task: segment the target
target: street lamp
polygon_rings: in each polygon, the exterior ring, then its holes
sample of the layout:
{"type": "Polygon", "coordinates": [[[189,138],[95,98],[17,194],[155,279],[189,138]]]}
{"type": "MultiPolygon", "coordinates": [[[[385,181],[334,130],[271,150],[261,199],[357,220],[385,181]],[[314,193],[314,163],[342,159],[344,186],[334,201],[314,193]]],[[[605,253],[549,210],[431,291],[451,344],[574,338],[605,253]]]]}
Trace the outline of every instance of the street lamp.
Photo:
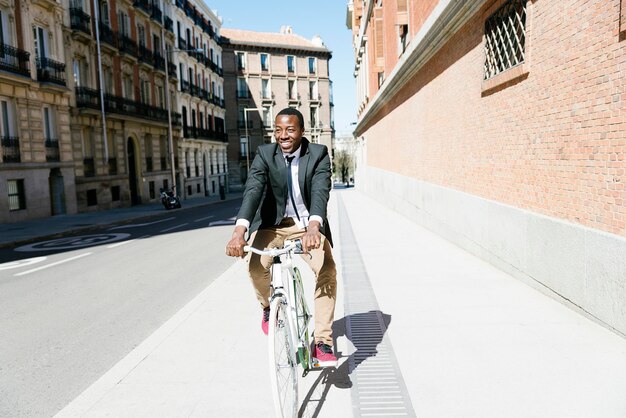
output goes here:
{"type": "Polygon", "coordinates": [[[247,115],[248,111],[258,111],[261,109],[255,108],[244,108],[244,122],[245,126],[246,148],[246,161],[247,165],[246,178],[247,176],[249,171],[250,165],[249,157],[250,151],[250,145],[249,147],[250,141],[249,142],[248,132],[247,115]]]}
{"type": "Polygon", "coordinates": [[[169,59],[168,53],[181,52],[187,52],[191,51],[196,52],[205,52],[202,48],[187,49],[185,50],[177,49],[167,50],[165,46],[165,39],[164,30],[161,28],[161,36],[162,50],[164,51],[165,59],[165,79],[166,101],[168,120],[168,143],[170,154],[171,176],[172,186],[172,190],[175,194],[176,181],[175,174],[175,160],[173,144],[173,139],[171,115],[171,106],[169,86],[169,59]]]}

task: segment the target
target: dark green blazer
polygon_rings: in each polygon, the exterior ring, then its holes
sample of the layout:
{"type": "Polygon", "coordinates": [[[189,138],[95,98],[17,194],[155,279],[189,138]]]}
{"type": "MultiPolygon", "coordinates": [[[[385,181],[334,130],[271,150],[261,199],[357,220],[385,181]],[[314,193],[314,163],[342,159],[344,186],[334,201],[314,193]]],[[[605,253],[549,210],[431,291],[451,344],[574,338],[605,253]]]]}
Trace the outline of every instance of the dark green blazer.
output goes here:
{"type": "MultiPolygon", "coordinates": [[[[285,160],[277,143],[263,145],[257,148],[257,153],[251,165],[244,191],[242,204],[237,217],[248,220],[251,224],[249,232],[278,225],[285,216],[286,205],[288,197],[288,184],[285,160]]],[[[303,136],[301,144],[298,177],[301,192],[310,216],[318,214],[324,221],[320,232],[332,243],[331,231],[327,219],[327,205],[331,188],[331,174],[330,159],[327,146],[318,144],[312,144],[303,136]]]]}

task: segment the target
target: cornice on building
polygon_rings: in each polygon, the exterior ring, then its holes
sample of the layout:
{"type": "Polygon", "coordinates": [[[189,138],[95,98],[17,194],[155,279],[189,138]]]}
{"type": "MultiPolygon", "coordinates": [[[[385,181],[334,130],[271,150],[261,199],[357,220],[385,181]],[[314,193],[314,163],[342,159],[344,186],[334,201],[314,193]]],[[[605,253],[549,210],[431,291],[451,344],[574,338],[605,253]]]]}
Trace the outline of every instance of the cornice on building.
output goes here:
{"type": "Polygon", "coordinates": [[[414,76],[472,17],[488,0],[441,0],[409,45],[406,51],[374,97],[370,101],[362,114],[354,132],[357,137],[364,132],[388,103],[414,76]]]}

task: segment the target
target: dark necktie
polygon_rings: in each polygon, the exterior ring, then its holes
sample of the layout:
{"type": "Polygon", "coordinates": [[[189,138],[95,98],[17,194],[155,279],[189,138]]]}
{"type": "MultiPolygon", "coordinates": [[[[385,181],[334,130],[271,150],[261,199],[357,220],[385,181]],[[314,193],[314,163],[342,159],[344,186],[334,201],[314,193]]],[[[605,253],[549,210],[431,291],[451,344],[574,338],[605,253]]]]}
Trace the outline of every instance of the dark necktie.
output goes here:
{"type": "Polygon", "coordinates": [[[285,158],[287,162],[287,168],[288,186],[288,190],[290,198],[291,201],[298,220],[300,222],[300,218],[297,209],[293,193],[293,188],[292,177],[291,166],[292,162],[295,158],[295,156],[286,156],[285,158]]]}

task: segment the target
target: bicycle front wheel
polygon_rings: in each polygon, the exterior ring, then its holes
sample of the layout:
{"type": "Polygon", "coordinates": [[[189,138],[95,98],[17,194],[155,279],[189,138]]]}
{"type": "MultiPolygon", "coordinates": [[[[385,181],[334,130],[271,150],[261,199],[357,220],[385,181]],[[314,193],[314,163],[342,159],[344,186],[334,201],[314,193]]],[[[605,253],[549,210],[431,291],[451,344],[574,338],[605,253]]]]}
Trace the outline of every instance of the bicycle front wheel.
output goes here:
{"type": "Polygon", "coordinates": [[[278,297],[272,301],[270,308],[269,339],[270,376],[275,408],[278,417],[285,418],[297,417],[298,403],[298,387],[297,364],[295,356],[295,349],[292,344],[293,339],[288,321],[289,310],[282,297],[278,297]]]}

